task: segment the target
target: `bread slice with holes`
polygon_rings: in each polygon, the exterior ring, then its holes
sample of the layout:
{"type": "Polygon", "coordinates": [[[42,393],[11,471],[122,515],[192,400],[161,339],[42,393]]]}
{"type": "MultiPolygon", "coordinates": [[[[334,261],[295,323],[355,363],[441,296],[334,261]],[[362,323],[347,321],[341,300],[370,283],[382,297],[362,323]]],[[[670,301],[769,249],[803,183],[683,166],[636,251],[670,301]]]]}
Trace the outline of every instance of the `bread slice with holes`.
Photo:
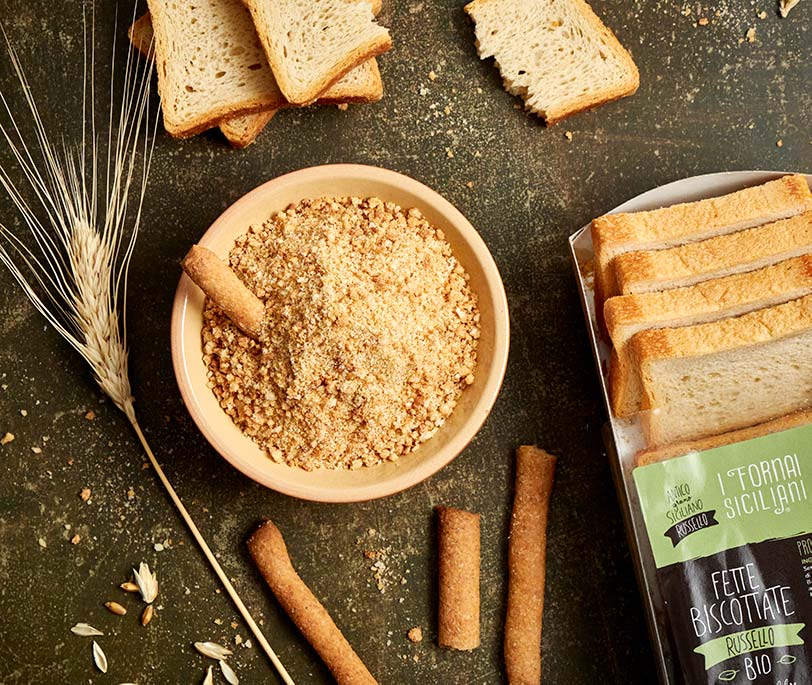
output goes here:
{"type": "Polygon", "coordinates": [[[720,321],[679,328],[668,328],[643,331],[633,336],[630,342],[632,357],[640,369],[646,413],[642,415],[642,424],[648,447],[657,447],[681,441],[698,439],[762,423],[790,413],[812,407],[812,294],[793,301],[720,321]]]}
{"type": "MultiPolygon", "coordinates": [[[[372,59],[352,70],[332,86],[316,104],[366,103],[382,99],[383,85],[376,61],[372,59]]],[[[274,116],[278,109],[271,109],[254,114],[239,115],[223,119],[219,122],[221,131],[232,146],[236,148],[243,148],[252,143],[274,116]]],[[[153,48],[154,32],[150,15],[146,13],[132,24],[128,32],[130,40],[134,47],[145,56],[149,57],[153,48]]],[[[380,10],[380,2],[375,2],[372,9],[376,12],[380,10]]],[[[286,103],[279,108],[290,105],[286,103]]]]}
{"type": "Polygon", "coordinates": [[[609,371],[609,387],[612,410],[616,416],[625,417],[640,411],[642,407],[642,388],[639,372],[629,357],[628,342],[639,331],[655,328],[670,328],[693,325],[736,316],[796,299],[812,293],[812,255],[806,254],[755,271],[704,281],[695,285],[658,292],[619,296],[608,299],[604,308],[604,317],[613,348],[609,371]]]}
{"type": "Polygon", "coordinates": [[[316,2],[309,0],[244,0],[253,18],[263,48],[281,90],[289,102],[300,105],[312,103],[333,84],[353,68],[390,49],[392,44],[388,31],[376,23],[372,5],[367,0],[323,0],[316,2]]]}
{"type": "MultiPolygon", "coordinates": [[[[270,111],[232,117],[221,121],[220,130],[231,145],[236,148],[243,148],[252,143],[270,121],[278,110],[268,110],[270,111]]],[[[146,13],[135,21],[129,28],[128,35],[133,46],[143,55],[149,59],[152,55],[154,35],[150,14],[146,13]]]]}
{"type": "Polygon", "coordinates": [[[812,424],[812,410],[801,410],[760,424],[708,437],[674,443],[666,446],[642,450],[635,455],[635,466],[642,466],[685,455],[692,452],[701,452],[723,446],[745,441],[786,430],[806,425],[812,424]]]}
{"type": "Polygon", "coordinates": [[[193,3],[170,0],[147,0],[155,36],[155,57],[165,128],[174,137],[188,137],[219,124],[221,120],[234,116],[278,109],[287,103],[273,76],[258,40],[250,14],[239,0],[197,0],[193,3]]]}
{"type": "Polygon", "coordinates": [[[575,113],[633,94],[639,86],[638,70],[629,54],[584,0],[475,0],[464,7],[465,11],[475,22],[476,45],[481,59],[494,58],[507,91],[523,98],[527,109],[543,117],[549,126],[575,113]]]}
{"type": "Polygon", "coordinates": [[[618,255],[635,251],[664,249],[750,228],[762,224],[777,221],[812,210],[812,194],[803,175],[788,175],[772,181],[722,196],[688,203],[684,203],[649,211],[606,215],[593,220],[591,227],[594,255],[596,309],[602,316],[603,302],[610,297],[620,293],[615,278],[614,262],[618,255]]]}
{"type": "Polygon", "coordinates": [[[773,264],[793,257],[812,252],[812,211],[791,218],[702,241],[663,250],[652,250],[626,253],[615,258],[615,277],[621,294],[637,294],[693,285],[701,281],[749,271],[773,264]]]}

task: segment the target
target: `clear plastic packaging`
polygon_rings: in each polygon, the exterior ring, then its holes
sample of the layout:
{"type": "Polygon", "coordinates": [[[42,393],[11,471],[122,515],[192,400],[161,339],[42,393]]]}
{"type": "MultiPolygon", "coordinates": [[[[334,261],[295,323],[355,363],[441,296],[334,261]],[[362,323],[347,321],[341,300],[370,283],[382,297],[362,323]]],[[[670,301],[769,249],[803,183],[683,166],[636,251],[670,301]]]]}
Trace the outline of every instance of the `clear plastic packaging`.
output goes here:
{"type": "MultiPolygon", "coordinates": [[[[680,526],[667,530],[660,530],[652,537],[653,525],[647,530],[646,522],[653,523],[653,511],[662,504],[658,499],[668,500],[667,489],[653,490],[647,481],[655,478],[654,470],[636,469],[635,457],[645,446],[639,416],[622,420],[611,415],[607,379],[611,349],[600,333],[596,320],[591,265],[593,254],[591,236],[587,226],[570,237],[570,249],[607,413],[610,417],[603,432],[640,587],[661,682],[669,685],[681,683],[739,682],[772,683],[812,682],[806,679],[812,668],[808,658],[811,639],[805,632],[806,645],[801,647],[800,662],[797,649],[772,650],[762,647],[736,661],[713,663],[713,650],[718,649],[722,641],[702,646],[707,636],[701,635],[703,623],[697,618],[693,625],[697,635],[685,636],[682,622],[674,620],[676,584],[684,586],[688,596],[697,601],[711,591],[705,586],[705,572],[685,570],[692,562],[679,563],[683,554],[690,555],[691,547],[709,535],[691,535],[695,530],[716,525],[718,521],[697,509],[699,517],[692,519],[690,510],[681,512],[680,526]],[[753,654],[770,662],[770,654],[776,654],[770,665],[774,673],[756,673],[757,668],[763,668],[753,654]],[[662,546],[661,535],[674,538],[662,546]],[[666,571],[675,570],[673,583],[666,571]],[[780,678],[780,673],[790,673],[789,679],[780,678]],[[704,664],[698,657],[706,651],[704,664]],[[672,550],[676,551],[672,560],[669,556],[672,550]],[[652,550],[652,539],[658,550],[652,550]],[[690,543],[682,543],[682,539],[690,539],[690,543]],[[690,644],[693,639],[698,645],[690,644]]],[[[616,212],[648,210],[680,202],[692,201],[736,191],[743,187],[765,182],[783,174],[777,172],[732,172],[685,179],[650,191],[616,208],[616,212]]],[[[736,548],[729,546],[738,543],[729,539],[720,542],[720,555],[734,564],[738,556],[753,557],[749,565],[743,561],[739,565],[744,569],[757,569],[759,580],[750,579],[752,595],[759,582],[769,582],[767,564],[760,568],[756,559],[762,540],[759,533],[746,539],[746,526],[743,526],[743,546],[736,548]]],[[[704,462],[683,457],[678,460],[689,475],[686,479],[695,483],[718,477],[721,488],[724,475],[717,473],[704,462]]],[[[771,635],[780,642],[785,638],[787,645],[804,643],[787,626],[794,627],[797,616],[793,613],[788,617],[783,617],[784,624],[772,627],[771,635]],[[788,634],[776,638],[775,633],[788,634]]],[[[795,586],[796,603],[791,606],[804,615],[806,624],[812,623],[812,616],[807,614],[812,597],[812,580],[808,580],[809,588],[804,591],[795,586]]],[[[712,456],[720,465],[726,460],[746,459],[751,451],[734,445],[712,456]]],[[[674,497],[668,504],[675,511],[696,505],[696,496],[675,490],[674,497]]],[[[811,473],[804,475],[808,484],[812,473],[812,453],[804,451],[799,465],[811,473]]],[[[793,574],[812,571],[812,566],[802,566],[806,560],[802,557],[789,563],[793,574]]],[[[807,438],[811,431],[789,434],[787,451],[807,438]]],[[[796,510],[794,516],[811,512],[812,490],[796,510]]],[[[719,529],[723,536],[730,537],[729,529],[738,534],[737,521],[719,529]]],[[[812,514],[797,532],[805,535],[812,532],[812,514]]],[[[725,515],[726,497],[716,513],[717,518],[725,515]]],[[[804,488],[803,478],[798,477],[792,486],[804,488]]],[[[710,573],[715,578],[724,577],[724,571],[710,573]]],[[[700,609],[687,605],[691,616],[700,609]]],[[[782,549],[788,548],[792,530],[785,537],[788,542],[782,549]]],[[[710,550],[705,556],[709,559],[715,558],[710,550]]],[[[669,466],[672,476],[676,467],[669,466]]],[[[776,509],[768,515],[774,518],[776,509]]],[[[777,449],[784,447],[779,441],[777,449]]],[[[799,551],[804,540],[799,541],[799,551]]],[[[736,651],[729,643],[729,650],[736,651]]],[[[747,643],[752,650],[753,644],[747,643]]]]}

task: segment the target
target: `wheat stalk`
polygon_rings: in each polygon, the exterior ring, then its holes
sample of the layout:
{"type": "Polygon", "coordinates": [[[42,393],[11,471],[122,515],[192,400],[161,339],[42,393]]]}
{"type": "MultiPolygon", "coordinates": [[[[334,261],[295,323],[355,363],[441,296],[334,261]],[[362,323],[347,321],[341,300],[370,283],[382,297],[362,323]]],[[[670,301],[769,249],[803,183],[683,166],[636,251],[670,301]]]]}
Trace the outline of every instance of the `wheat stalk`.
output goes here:
{"type": "MultiPolygon", "coordinates": [[[[33,145],[29,145],[1,88],[0,103],[11,124],[0,124],[0,138],[4,139],[27,184],[28,198],[0,163],[0,184],[11,198],[26,230],[19,234],[0,222],[0,258],[34,306],[88,363],[98,384],[129,420],[151,464],[220,581],[286,684],[293,682],[225,574],[158,463],[138,423],[129,381],[126,339],[126,297],[128,269],[138,233],[154,144],[157,115],[151,123],[148,111],[152,62],[139,63],[128,49],[119,106],[115,106],[116,90],[113,75],[110,81],[109,113],[105,145],[101,146],[96,124],[95,55],[94,18],[89,33],[85,16],[82,98],[83,114],[80,143],[53,145],[43,122],[17,54],[1,26],[11,62],[33,124],[33,145]]],[[[115,56],[111,72],[115,75],[115,56]]]]}

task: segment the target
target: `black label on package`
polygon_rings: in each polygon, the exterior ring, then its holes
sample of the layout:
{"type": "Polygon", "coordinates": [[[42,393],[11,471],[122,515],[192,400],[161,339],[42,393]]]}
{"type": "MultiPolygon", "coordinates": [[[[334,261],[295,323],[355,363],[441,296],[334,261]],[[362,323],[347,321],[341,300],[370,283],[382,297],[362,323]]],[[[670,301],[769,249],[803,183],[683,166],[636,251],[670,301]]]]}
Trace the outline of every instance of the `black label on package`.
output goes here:
{"type": "Polygon", "coordinates": [[[812,628],[804,618],[812,615],[812,536],[765,542],[725,551],[712,556],[688,561],[659,569],[658,574],[685,680],[691,685],[709,685],[714,683],[801,684],[812,683],[812,628]]]}

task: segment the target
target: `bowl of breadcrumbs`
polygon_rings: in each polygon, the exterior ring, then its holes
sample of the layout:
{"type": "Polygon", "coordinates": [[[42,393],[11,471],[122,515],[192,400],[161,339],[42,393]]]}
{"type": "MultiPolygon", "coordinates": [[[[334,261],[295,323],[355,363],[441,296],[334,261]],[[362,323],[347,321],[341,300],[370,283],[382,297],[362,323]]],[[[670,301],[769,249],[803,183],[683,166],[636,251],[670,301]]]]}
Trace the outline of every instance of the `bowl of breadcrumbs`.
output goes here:
{"type": "Polygon", "coordinates": [[[221,259],[259,301],[262,322],[249,337],[185,275],[181,278],[174,302],[171,327],[173,366],[188,412],[213,447],[239,470],[263,485],[292,496],[318,501],[351,502],[386,496],[415,485],[445,466],[465,448],[486,420],[499,392],[507,365],[509,329],[506,297],[498,270],[483,240],[461,213],[437,193],[411,178],[384,169],[358,165],[328,165],[294,172],[268,182],[244,196],[219,217],[198,243],[221,259]]]}

